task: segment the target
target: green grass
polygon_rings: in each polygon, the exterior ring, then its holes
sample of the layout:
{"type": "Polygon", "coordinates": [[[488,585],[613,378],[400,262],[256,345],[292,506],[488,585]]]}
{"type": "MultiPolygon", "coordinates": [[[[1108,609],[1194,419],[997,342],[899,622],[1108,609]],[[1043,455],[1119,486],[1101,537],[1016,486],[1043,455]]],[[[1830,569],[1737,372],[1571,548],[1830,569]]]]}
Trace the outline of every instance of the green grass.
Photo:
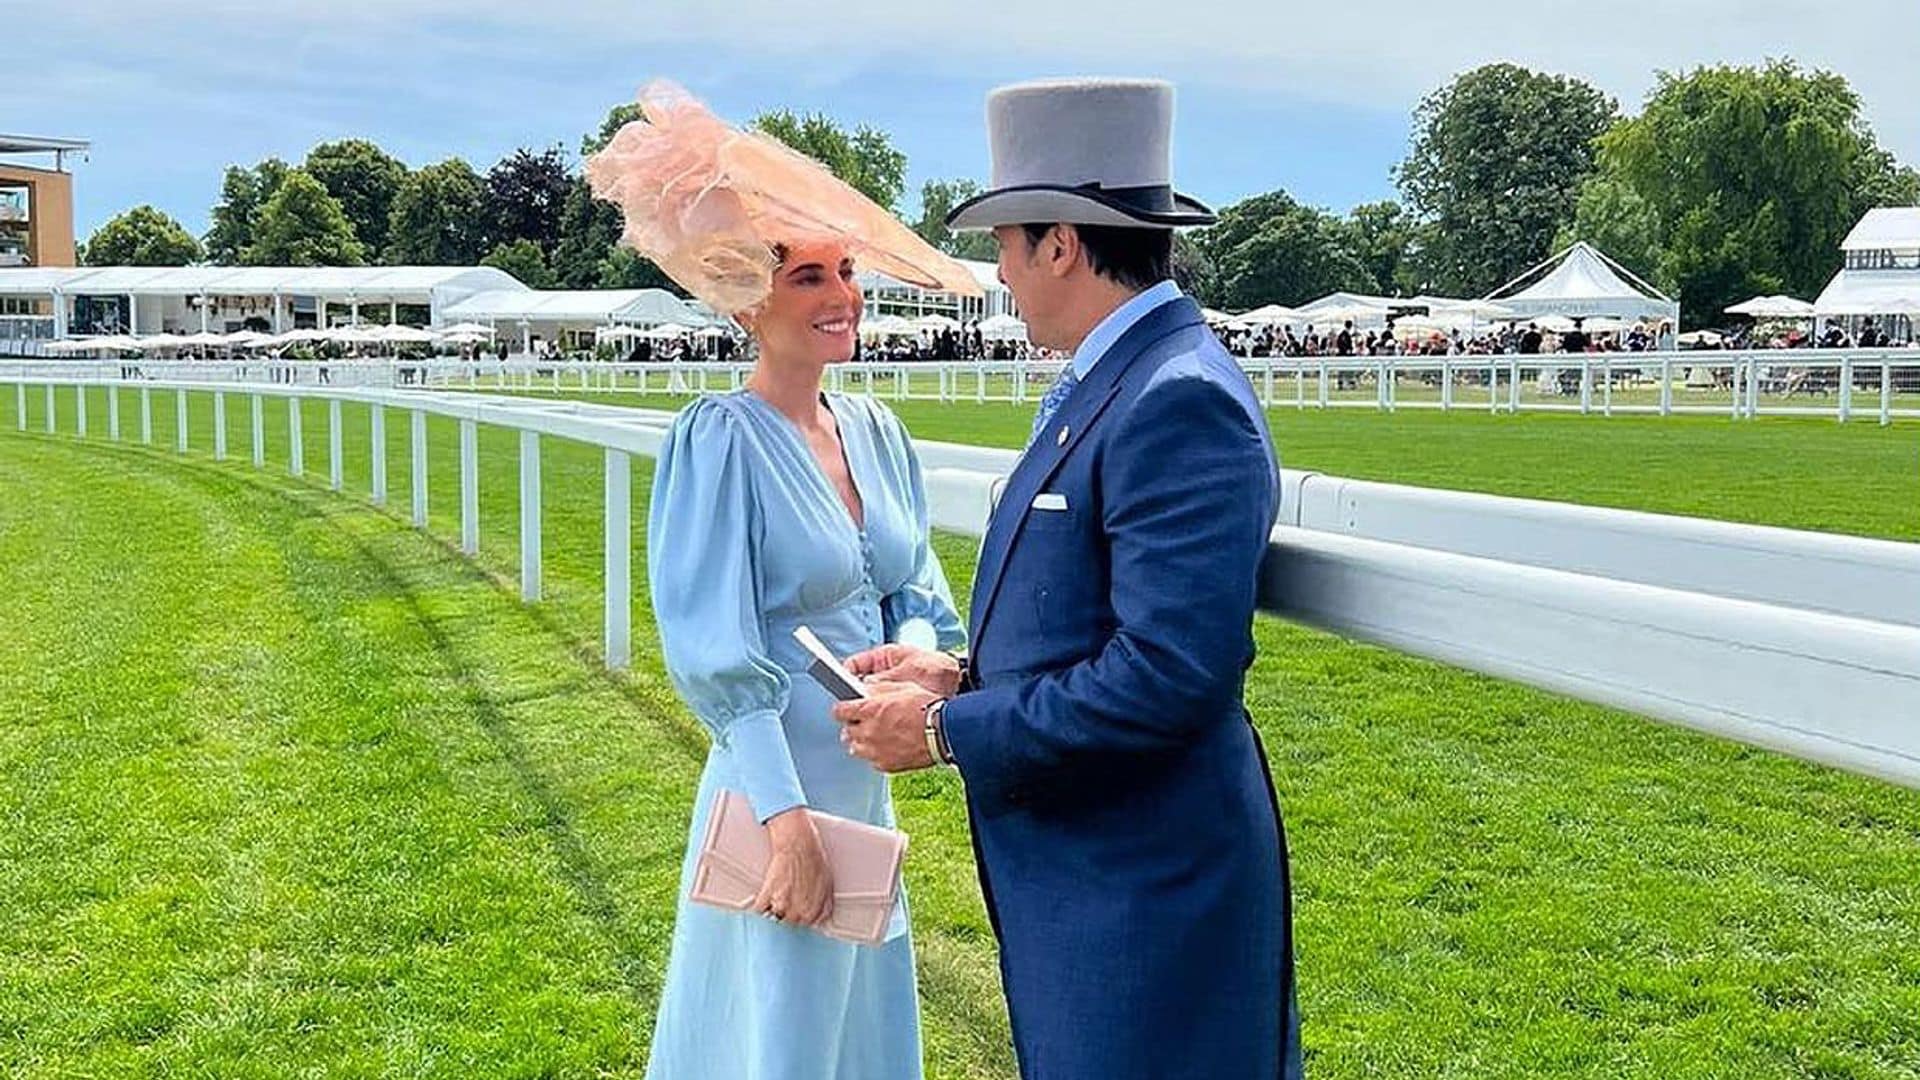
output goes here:
{"type": "MultiPolygon", "coordinates": [[[[270,407],[269,470],[248,466],[244,401],[229,400],[233,462],[207,461],[208,402],[196,396],[193,456],[105,445],[105,399],[93,393],[89,442],[14,431],[9,400],[0,412],[0,952],[0,1072],[9,1075],[637,1075],[643,1065],[702,740],[659,671],[643,589],[635,602],[635,671],[612,677],[599,670],[599,453],[549,440],[544,451],[547,601],[519,605],[508,578],[517,564],[513,435],[482,430],[482,554],[476,565],[366,504],[366,411],[346,408],[348,499],[325,494],[325,407],[306,408],[307,483],[285,478],[284,407],[270,407]]],[[[1920,1077],[1920,805],[1913,793],[1261,618],[1250,696],[1286,806],[1294,857],[1305,1034],[1315,1077],[1920,1077]]],[[[1274,430],[1288,464],[1339,473],[1908,538],[1920,535],[1916,426],[1277,411],[1274,430]]],[[[933,1077],[1013,1075],[955,780],[929,774],[899,781],[933,1077]]],[[[910,404],[899,409],[920,436],[1012,445],[1025,431],[1024,409],[910,404]]],[[[431,423],[433,535],[457,536],[453,424],[431,423]]],[[[389,414],[391,503],[406,507],[405,423],[389,414]]],[[[960,591],[971,575],[971,542],[943,535],[938,544],[960,591]]],[[[172,399],[156,393],[156,440],[171,447],[172,399]]],[[[72,430],[72,393],[61,396],[61,429],[72,430]]]]}

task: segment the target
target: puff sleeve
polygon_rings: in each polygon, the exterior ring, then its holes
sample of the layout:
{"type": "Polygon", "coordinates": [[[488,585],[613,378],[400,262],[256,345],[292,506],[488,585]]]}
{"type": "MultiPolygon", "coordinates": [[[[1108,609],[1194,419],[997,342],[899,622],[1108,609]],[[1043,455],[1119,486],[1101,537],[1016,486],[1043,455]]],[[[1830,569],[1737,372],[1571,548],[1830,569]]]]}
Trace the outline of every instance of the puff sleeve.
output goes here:
{"type": "Polygon", "coordinates": [[[786,672],[769,657],[761,612],[762,581],[757,553],[760,526],[749,474],[751,449],[737,420],[721,402],[703,398],[683,409],[668,433],[657,456],[647,529],[649,585],[667,670],[677,691],[729,760],[760,822],[806,802],[782,723],[791,688],[786,672]]]}

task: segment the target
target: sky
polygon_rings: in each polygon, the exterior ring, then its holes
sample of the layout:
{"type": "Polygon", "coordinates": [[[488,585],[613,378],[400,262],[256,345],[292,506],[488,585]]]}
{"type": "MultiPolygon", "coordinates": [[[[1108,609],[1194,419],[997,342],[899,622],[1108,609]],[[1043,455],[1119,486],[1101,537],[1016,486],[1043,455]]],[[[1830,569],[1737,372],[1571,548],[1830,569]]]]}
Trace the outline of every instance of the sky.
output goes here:
{"type": "Polygon", "coordinates": [[[908,156],[909,211],[923,179],[986,176],[983,96],[995,84],[1037,77],[1082,74],[1159,76],[1178,83],[1174,174],[1179,188],[1216,206],[1278,187],[1332,211],[1395,195],[1392,167],[1405,156],[1415,107],[1424,95],[1480,64],[1505,61],[1589,80],[1635,112],[1661,71],[1786,57],[1847,76],[1881,142],[1908,164],[1920,163],[1920,0],[1347,0],[1341,3],[1107,0],[1103,3],[874,0],[278,0],[66,0],[9,14],[15,57],[31,59],[0,86],[0,132],[91,139],[88,159],[74,163],[77,230],[82,238],[119,211],[149,202],[203,233],[225,167],[276,155],[296,163],[317,141],[366,137],[415,167],[458,155],[483,170],[518,146],[578,148],[580,137],[651,77],[675,78],[731,120],[782,107],[883,129],[908,156]]]}

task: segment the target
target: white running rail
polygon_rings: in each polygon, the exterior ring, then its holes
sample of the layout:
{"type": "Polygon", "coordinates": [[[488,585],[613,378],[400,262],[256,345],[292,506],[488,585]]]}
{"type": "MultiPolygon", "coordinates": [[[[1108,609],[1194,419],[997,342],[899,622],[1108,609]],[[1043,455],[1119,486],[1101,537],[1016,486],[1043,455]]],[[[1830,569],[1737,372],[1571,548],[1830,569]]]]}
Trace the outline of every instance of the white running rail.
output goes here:
{"type": "MultiPolygon", "coordinates": [[[[1274,614],[1380,645],[1920,788],[1920,545],[1358,481],[1290,470],[1285,473],[1283,509],[1263,573],[1262,607],[1274,614]]],[[[476,430],[481,424],[520,432],[521,596],[540,599],[540,440],[559,437],[601,448],[605,464],[605,657],[614,669],[630,663],[631,531],[630,457],[656,454],[672,414],[585,402],[417,389],[55,377],[0,370],[0,386],[12,384],[17,430],[28,429],[30,397],[44,405],[40,429],[97,437],[86,403],[105,395],[109,440],[123,439],[122,411],[129,401],[140,409],[139,441],[151,445],[153,394],[174,394],[178,451],[210,449],[216,461],[228,457],[225,398],[247,397],[253,463],[264,465],[266,408],[288,408],[287,468],[301,476],[306,456],[297,403],[327,401],[329,484],[343,489],[340,424],[343,406],[370,410],[373,500],[385,504],[385,424],[394,410],[409,418],[414,524],[426,525],[427,417],[457,421],[462,549],[473,553],[480,543],[476,430]],[[209,394],[217,404],[212,432],[189,432],[187,398],[209,394]]],[[[1014,452],[925,441],[919,444],[937,527],[979,536],[1014,452]]]]}

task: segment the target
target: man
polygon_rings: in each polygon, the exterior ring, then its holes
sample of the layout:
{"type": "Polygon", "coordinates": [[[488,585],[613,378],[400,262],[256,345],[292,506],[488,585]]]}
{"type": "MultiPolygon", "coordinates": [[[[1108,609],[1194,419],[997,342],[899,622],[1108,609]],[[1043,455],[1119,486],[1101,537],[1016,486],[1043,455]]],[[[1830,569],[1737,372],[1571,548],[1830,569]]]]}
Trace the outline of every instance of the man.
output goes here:
{"type": "Polygon", "coordinates": [[[1544,338],[1536,324],[1530,322],[1519,340],[1518,352],[1523,355],[1541,354],[1544,338]]]}
{"type": "Polygon", "coordinates": [[[1242,702],[1259,568],[1278,506],[1278,468],[1253,388],[1170,278],[1172,229],[1209,223],[1214,215],[1170,185],[1171,85],[1139,81],[1081,81],[1013,85],[988,98],[993,190],[955,209],[953,229],[992,229],[1000,245],[999,270],[1035,343],[1071,356],[1071,365],[1038,408],[1030,444],[1006,482],[984,538],[972,597],[969,662],[893,644],[849,658],[873,682],[871,698],[835,707],[850,749],[888,772],[952,763],[964,779],[983,894],[1001,947],[1001,968],[1021,1070],[1028,1080],[1272,1080],[1301,1074],[1284,835],[1262,750],[1242,702]]]}

